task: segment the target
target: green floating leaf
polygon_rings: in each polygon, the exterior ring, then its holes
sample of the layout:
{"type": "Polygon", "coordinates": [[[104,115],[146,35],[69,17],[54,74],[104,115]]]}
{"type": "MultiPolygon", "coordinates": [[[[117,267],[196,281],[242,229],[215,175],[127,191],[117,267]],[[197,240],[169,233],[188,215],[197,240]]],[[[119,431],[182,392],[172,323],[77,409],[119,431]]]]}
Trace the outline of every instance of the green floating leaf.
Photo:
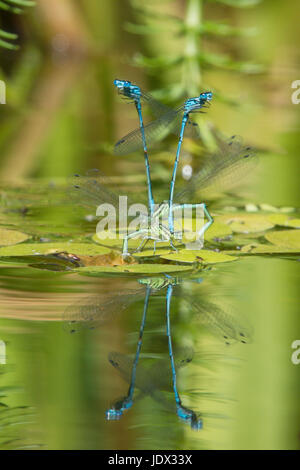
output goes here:
{"type": "Polygon", "coordinates": [[[4,246],[15,245],[19,243],[23,242],[31,237],[27,234],[20,232],[12,230],[4,229],[0,228],[0,245],[4,246]]]}
{"type": "Polygon", "coordinates": [[[214,222],[205,233],[205,238],[209,240],[211,240],[214,238],[221,238],[232,234],[232,227],[227,224],[220,222],[217,217],[214,222]]]}
{"type": "Polygon", "coordinates": [[[270,229],[274,227],[274,223],[271,222],[268,215],[253,213],[236,213],[232,214],[228,214],[219,216],[218,220],[230,226],[233,232],[240,233],[263,232],[270,229]]]}
{"type": "Polygon", "coordinates": [[[294,228],[300,228],[300,219],[290,219],[285,223],[285,227],[286,226],[294,228]]]}
{"type": "Polygon", "coordinates": [[[75,254],[79,256],[84,255],[89,256],[106,254],[110,252],[110,249],[92,244],[65,242],[57,243],[53,243],[34,243],[28,244],[16,245],[12,247],[8,247],[0,248],[0,257],[9,256],[31,256],[43,254],[49,254],[54,253],[65,252],[75,254]]]}
{"type": "Polygon", "coordinates": [[[291,253],[295,253],[295,249],[288,248],[280,246],[268,244],[256,244],[255,243],[244,246],[239,253],[239,254],[243,255],[250,254],[280,254],[291,253]]]}
{"type": "Polygon", "coordinates": [[[148,275],[166,273],[174,273],[179,272],[188,271],[192,268],[188,266],[184,266],[161,264],[132,264],[134,265],[110,266],[106,266],[84,267],[74,269],[74,272],[85,275],[95,275],[103,273],[107,273],[124,274],[128,273],[133,274],[146,274],[148,275]]]}
{"type": "MultiPolygon", "coordinates": [[[[121,250],[123,245],[123,239],[117,238],[116,237],[114,233],[110,233],[107,231],[103,231],[105,232],[100,232],[93,235],[92,239],[95,243],[109,247],[121,250]]],[[[129,252],[137,248],[141,243],[142,239],[139,235],[139,237],[133,238],[129,240],[128,241],[129,252]]]]}
{"type": "Polygon", "coordinates": [[[171,261],[175,261],[185,263],[193,263],[197,261],[202,262],[206,264],[212,264],[232,261],[236,259],[236,257],[227,255],[220,252],[211,251],[207,250],[192,250],[184,249],[174,253],[161,256],[161,258],[166,259],[171,261]]]}
{"type": "Polygon", "coordinates": [[[165,242],[167,243],[160,243],[160,247],[156,249],[154,254],[154,247],[149,248],[145,250],[139,252],[135,252],[131,253],[133,257],[140,257],[138,258],[147,257],[153,257],[165,255],[170,254],[174,252],[170,246],[169,243],[165,242]]]}
{"type": "Polygon", "coordinates": [[[296,228],[300,228],[300,219],[295,218],[291,218],[291,216],[284,214],[280,213],[282,214],[273,214],[268,216],[268,219],[275,225],[289,227],[296,228]]]}
{"type": "Polygon", "coordinates": [[[300,231],[298,230],[285,230],[283,231],[273,231],[266,234],[265,237],[268,241],[275,245],[282,247],[282,248],[291,249],[295,250],[300,251],[300,231]]]}

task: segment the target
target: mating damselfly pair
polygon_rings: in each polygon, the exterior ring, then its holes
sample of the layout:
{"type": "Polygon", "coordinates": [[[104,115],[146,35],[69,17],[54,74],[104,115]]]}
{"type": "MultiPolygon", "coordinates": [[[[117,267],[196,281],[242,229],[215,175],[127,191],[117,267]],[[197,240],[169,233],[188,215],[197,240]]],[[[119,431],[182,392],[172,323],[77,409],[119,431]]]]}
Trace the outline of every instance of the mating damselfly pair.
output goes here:
{"type": "MultiPolygon", "coordinates": [[[[187,99],[183,105],[174,110],[155,100],[149,93],[145,93],[140,87],[124,80],[115,80],[114,84],[121,96],[135,104],[139,119],[139,128],[119,140],[115,146],[115,155],[124,155],[142,149],[144,154],[146,170],[148,194],[148,210],[141,214],[141,223],[137,229],[129,231],[124,227],[126,233],[123,237],[123,256],[128,256],[128,241],[135,238],[142,238],[136,251],[141,251],[149,240],[154,241],[154,253],[158,242],[168,242],[171,248],[176,250],[175,243],[184,239],[182,231],[182,223],[178,227],[175,220],[182,219],[182,211],[198,209],[202,219],[200,225],[196,229],[196,245],[192,243],[192,248],[201,248],[203,244],[203,238],[206,231],[214,221],[205,203],[190,202],[194,195],[212,186],[220,189],[236,183],[243,175],[247,174],[255,159],[254,151],[244,144],[240,137],[234,136],[226,140],[216,135],[217,150],[213,153],[205,155],[202,159],[200,171],[193,176],[181,191],[175,194],[175,184],[182,144],[184,135],[194,138],[201,138],[201,133],[198,125],[190,119],[190,115],[199,112],[208,107],[212,98],[212,92],[201,93],[198,97],[187,99]],[[153,196],[148,149],[155,143],[162,139],[171,132],[179,136],[179,138],[169,191],[169,198],[161,204],[155,204],[153,196]],[[149,105],[156,119],[145,126],[142,114],[142,103],[149,105]]],[[[119,199],[112,191],[107,189],[104,179],[96,169],[82,177],[76,175],[73,187],[79,195],[78,201],[82,204],[93,202],[96,206],[109,203],[115,206],[119,203],[119,199]]]]}

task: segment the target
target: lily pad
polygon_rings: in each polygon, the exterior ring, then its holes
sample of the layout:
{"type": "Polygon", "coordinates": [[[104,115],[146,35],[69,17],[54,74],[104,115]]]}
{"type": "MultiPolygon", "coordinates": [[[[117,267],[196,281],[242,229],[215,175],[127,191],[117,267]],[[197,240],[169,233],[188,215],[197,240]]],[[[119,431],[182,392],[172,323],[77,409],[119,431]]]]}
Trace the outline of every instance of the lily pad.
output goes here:
{"type": "Polygon", "coordinates": [[[274,224],[279,226],[283,226],[295,228],[300,228],[300,219],[294,218],[293,218],[289,215],[280,213],[282,214],[273,214],[268,216],[268,219],[274,224]]]}
{"type": "Polygon", "coordinates": [[[228,225],[219,221],[217,217],[214,222],[205,233],[205,239],[211,240],[215,238],[221,238],[232,234],[232,228],[228,225]]]}
{"type": "Polygon", "coordinates": [[[239,254],[243,255],[252,254],[280,254],[291,253],[295,253],[297,250],[280,246],[269,244],[257,244],[253,243],[245,246],[241,249],[239,254]]]}
{"type": "Polygon", "coordinates": [[[188,271],[192,268],[188,266],[183,266],[163,264],[132,264],[134,265],[112,266],[106,266],[84,267],[78,268],[74,270],[77,273],[85,275],[95,275],[103,273],[113,273],[117,274],[119,273],[138,274],[146,274],[148,275],[166,273],[172,273],[179,272],[188,271]]]}
{"type": "Polygon", "coordinates": [[[243,233],[260,232],[268,230],[274,227],[274,223],[269,220],[268,215],[263,214],[251,213],[237,213],[233,214],[228,214],[219,216],[218,220],[230,226],[233,232],[239,233],[243,233]]]}
{"type": "Polygon", "coordinates": [[[171,261],[175,261],[185,263],[193,263],[197,261],[202,262],[206,264],[212,264],[232,261],[238,258],[234,256],[229,256],[221,252],[217,252],[208,250],[191,250],[183,249],[174,253],[161,256],[161,258],[166,259],[171,261]]]}
{"type": "Polygon", "coordinates": [[[88,243],[79,243],[65,242],[59,243],[55,242],[53,243],[29,243],[7,247],[0,248],[0,257],[13,256],[13,257],[22,256],[31,256],[43,254],[48,254],[61,252],[65,252],[74,254],[79,255],[93,255],[106,254],[110,252],[108,248],[88,243]]]}
{"type": "Polygon", "coordinates": [[[170,254],[174,252],[171,247],[169,243],[161,243],[159,248],[156,249],[154,254],[154,252],[153,247],[143,251],[131,253],[132,256],[141,258],[145,257],[149,257],[160,256],[170,254]]]}
{"type": "MultiPolygon", "coordinates": [[[[123,243],[123,239],[121,238],[116,238],[115,234],[111,234],[107,231],[108,232],[100,232],[98,235],[97,233],[92,236],[92,239],[94,242],[103,246],[114,248],[119,250],[122,251],[123,243]]],[[[128,241],[128,245],[129,251],[131,251],[138,248],[142,241],[142,240],[141,236],[137,236],[139,237],[129,239],[128,241]]]]}
{"type": "Polygon", "coordinates": [[[275,245],[286,248],[287,249],[293,249],[299,251],[300,251],[300,231],[298,230],[284,230],[282,231],[273,231],[266,234],[265,237],[268,241],[275,245]]]}
{"type": "Polygon", "coordinates": [[[8,246],[15,245],[19,243],[23,242],[31,237],[27,234],[17,231],[6,229],[0,228],[0,245],[4,246],[8,246]]]}
{"type": "Polygon", "coordinates": [[[300,228],[300,219],[298,218],[294,218],[296,219],[290,219],[285,223],[285,227],[286,226],[294,228],[300,228]]]}

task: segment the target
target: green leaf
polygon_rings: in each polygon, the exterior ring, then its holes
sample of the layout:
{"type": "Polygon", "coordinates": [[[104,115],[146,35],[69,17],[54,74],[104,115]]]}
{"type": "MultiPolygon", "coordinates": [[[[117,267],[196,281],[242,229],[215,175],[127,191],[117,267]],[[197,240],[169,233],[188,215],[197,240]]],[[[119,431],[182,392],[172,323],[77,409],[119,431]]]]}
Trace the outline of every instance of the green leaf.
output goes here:
{"type": "Polygon", "coordinates": [[[219,216],[218,219],[219,221],[229,225],[233,232],[240,233],[262,232],[270,229],[274,227],[274,223],[269,220],[269,216],[264,214],[250,213],[236,213],[232,214],[228,214],[219,216]]]}
{"type": "Polygon", "coordinates": [[[164,255],[171,254],[174,252],[169,243],[168,242],[164,243],[162,243],[164,242],[160,243],[159,248],[156,249],[154,254],[154,247],[149,248],[145,250],[138,252],[133,252],[131,256],[141,258],[146,257],[155,257],[164,255]]]}
{"type": "Polygon", "coordinates": [[[7,3],[12,3],[10,4],[16,5],[20,7],[31,7],[35,6],[35,1],[27,0],[6,0],[7,3]]]}
{"type": "Polygon", "coordinates": [[[261,255],[268,254],[272,255],[279,254],[288,254],[286,253],[294,254],[296,253],[295,249],[279,246],[268,244],[251,243],[251,244],[244,246],[238,254],[243,255],[251,254],[256,255],[263,254],[261,255]]]}
{"type": "Polygon", "coordinates": [[[273,231],[266,234],[265,237],[268,241],[275,245],[288,249],[293,249],[299,251],[300,251],[300,230],[285,230],[283,231],[273,231]]]}
{"type": "Polygon", "coordinates": [[[210,1],[223,4],[234,7],[241,8],[245,8],[254,6],[260,3],[262,1],[260,0],[210,0],[210,1]]]}
{"type": "Polygon", "coordinates": [[[0,30],[0,37],[7,39],[9,39],[14,40],[18,38],[19,37],[15,34],[7,32],[1,29],[0,30]]]}
{"type": "Polygon", "coordinates": [[[63,252],[71,253],[79,256],[82,255],[90,256],[97,255],[107,254],[111,251],[108,248],[100,246],[94,244],[82,243],[62,242],[60,243],[53,242],[55,243],[33,243],[29,244],[16,245],[12,247],[8,247],[0,248],[0,257],[13,256],[33,256],[43,254],[47,254],[63,252]]]}
{"type": "Polygon", "coordinates": [[[131,264],[133,265],[111,266],[106,266],[84,267],[74,269],[73,271],[83,275],[90,275],[95,276],[103,274],[101,273],[130,274],[140,274],[155,275],[165,273],[174,273],[179,272],[190,271],[191,267],[187,266],[183,266],[162,264],[131,264]]]}
{"type": "MultiPolygon", "coordinates": [[[[0,9],[12,12],[12,13],[19,14],[23,12],[23,7],[31,7],[35,5],[35,2],[30,0],[5,0],[7,1],[0,0],[0,9]]],[[[16,34],[8,33],[0,29],[0,38],[5,38],[0,40],[0,47],[12,50],[16,50],[20,47],[9,42],[4,40],[5,39],[15,40],[18,36],[16,34]]]]}
{"type": "Polygon", "coordinates": [[[9,5],[8,4],[3,2],[4,1],[0,1],[0,9],[7,11],[9,11],[13,13],[18,14],[22,13],[23,10],[17,7],[9,5]]]}
{"type": "Polygon", "coordinates": [[[166,259],[171,261],[175,261],[185,263],[203,262],[205,264],[212,264],[232,261],[236,259],[236,257],[227,255],[220,252],[211,251],[207,250],[191,250],[183,249],[178,252],[166,255],[162,255],[161,258],[166,259]]]}
{"type": "Polygon", "coordinates": [[[267,217],[275,225],[289,227],[296,228],[300,228],[300,219],[294,218],[286,214],[285,214],[279,213],[281,214],[273,214],[267,217]]]}
{"type": "MultiPolygon", "coordinates": [[[[124,29],[129,32],[133,34],[144,35],[158,34],[164,32],[165,30],[165,24],[135,24],[127,22],[126,22],[124,26],[124,29]]],[[[174,32],[178,31],[178,25],[174,25],[174,32]]],[[[178,20],[178,24],[180,23],[178,20]]]]}
{"type": "Polygon", "coordinates": [[[31,238],[30,235],[20,232],[12,230],[4,229],[0,228],[0,246],[4,246],[15,245],[19,243],[23,242],[28,239],[31,238]]]}
{"type": "Polygon", "coordinates": [[[198,28],[199,32],[200,33],[217,35],[218,36],[252,36],[256,33],[257,29],[255,28],[237,28],[225,23],[221,23],[205,21],[203,25],[198,28]]]}
{"type": "Polygon", "coordinates": [[[146,57],[139,53],[134,55],[133,59],[135,64],[142,67],[153,68],[151,69],[160,68],[172,67],[179,64],[185,59],[181,56],[157,56],[153,58],[146,57]]]}
{"type": "Polygon", "coordinates": [[[205,239],[211,240],[215,238],[220,238],[225,237],[232,234],[232,227],[229,225],[221,222],[216,218],[214,222],[205,233],[205,239]]]}
{"type": "Polygon", "coordinates": [[[14,45],[8,42],[1,39],[0,40],[0,47],[7,48],[5,49],[15,50],[19,49],[19,46],[18,45],[14,45]]]}
{"type": "Polygon", "coordinates": [[[199,61],[205,65],[213,66],[234,71],[251,74],[261,73],[264,69],[263,66],[256,64],[246,62],[242,62],[231,59],[229,55],[222,54],[202,52],[198,57],[199,61]]]}
{"type": "MultiPolygon", "coordinates": [[[[117,249],[122,250],[123,243],[123,239],[119,238],[116,238],[116,234],[115,233],[111,233],[108,231],[102,231],[104,232],[99,232],[93,235],[92,240],[96,243],[105,246],[117,249]]],[[[142,239],[139,235],[139,237],[133,238],[128,241],[129,252],[130,251],[136,249],[141,243],[142,239]]]]}

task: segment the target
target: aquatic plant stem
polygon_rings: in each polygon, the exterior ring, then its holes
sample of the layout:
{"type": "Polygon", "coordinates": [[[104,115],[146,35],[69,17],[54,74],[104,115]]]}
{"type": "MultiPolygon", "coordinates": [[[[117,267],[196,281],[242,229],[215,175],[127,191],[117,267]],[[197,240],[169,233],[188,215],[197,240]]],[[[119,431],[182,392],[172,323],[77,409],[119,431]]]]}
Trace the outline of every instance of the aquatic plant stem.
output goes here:
{"type": "Polygon", "coordinates": [[[198,57],[200,45],[199,34],[199,27],[201,26],[202,18],[202,0],[187,0],[186,14],[185,16],[186,38],[184,53],[185,59],[182,66],[182,76],[184,87],[188,95],[195,96],[198,94],[202,79],[200,64],[199,65],[198,57]]]}

